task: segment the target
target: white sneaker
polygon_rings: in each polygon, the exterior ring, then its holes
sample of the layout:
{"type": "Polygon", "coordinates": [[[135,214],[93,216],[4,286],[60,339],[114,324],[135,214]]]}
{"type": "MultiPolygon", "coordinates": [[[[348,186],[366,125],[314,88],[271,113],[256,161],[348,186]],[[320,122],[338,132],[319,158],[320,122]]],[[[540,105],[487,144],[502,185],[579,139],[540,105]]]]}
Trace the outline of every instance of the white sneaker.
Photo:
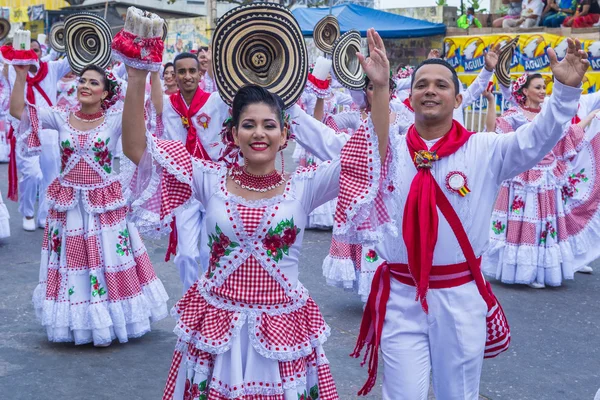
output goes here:
{"type": "Polygon", "coordinates": [[[575,272],[577,272],[587,274],[592,274],[593,272],[593,270],[591,266],[585,265],[575,272]]]}
{"type": "Polygon", "coordinates": [[[27,231],[35,231],[36,229],[36,225],[35,220],[34,218],[28,219],[24,217],[23,218],[23,229],[27,231]]]}
{"type": "Polygon", "coordinates": [[[45,229],[46,225],[46,220],[42,220],[38,222],[38,227],[42,229],[45,229]]]}
{"type": "Polygon", "coordinates": [[[533,282],[527,286],[536,289],[541,289],[545,288],[545,285],[537,282],[533,282]]]}

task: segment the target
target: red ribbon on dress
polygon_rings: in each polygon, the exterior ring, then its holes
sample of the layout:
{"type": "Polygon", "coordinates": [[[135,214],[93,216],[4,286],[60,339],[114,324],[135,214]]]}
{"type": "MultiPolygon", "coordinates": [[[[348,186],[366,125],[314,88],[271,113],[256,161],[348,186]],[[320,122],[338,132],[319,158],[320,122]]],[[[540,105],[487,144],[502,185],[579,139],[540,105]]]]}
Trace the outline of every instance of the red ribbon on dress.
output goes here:
{"type": "MultiPolygon", "coordinates": [[[[7,197],[13,201],[18,201],[18,177],[16,161],[16,139],[13,127],[11,125],[7,139],[8,139],[10,146],[8,174],[8,180],[9,184],[7,197]]],[[[36,75],[32,77],[27,76],[26,81],[26,100],[31,104],[36,104],[35,94],[33,90],[35,88],[43,97],[47,102],[49,106],[53,105],[51,101],[39,84],[45,79],[48,74],[48,64],[45,62],[41,62],[36,75]]]]}
{"type": "MultiPolygon", "coordinates": [[[[181,117],[182,123],[187,130],[186,144],[186,148],[191,155],[198,158],[210,161],[210,157],[199,140],[197,130],[192,122],[192,118],[197,114],[207,101],[210,96],[210,93],[205,92],[198,88],[189,107],[188,107],[179,90],[168,97],[174,109],[181,117]]],[[[178,239],[175,218],[172,219],[171,226],[171,231],[167,251],[165,257],[165,262],[169,261],[171,256],[176,254],[178,239]]]]}

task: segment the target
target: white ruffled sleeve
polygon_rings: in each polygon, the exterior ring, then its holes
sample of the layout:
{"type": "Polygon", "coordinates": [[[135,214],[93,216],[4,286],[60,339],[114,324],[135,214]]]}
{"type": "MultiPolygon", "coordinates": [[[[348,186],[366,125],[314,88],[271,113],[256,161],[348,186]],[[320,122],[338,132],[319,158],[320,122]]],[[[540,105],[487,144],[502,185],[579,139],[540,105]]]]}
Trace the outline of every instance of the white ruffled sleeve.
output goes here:
{"type": "Polygon", "coordinates": [[[23,155],[28,156],[40,155],[42,148],[40,137],[40,133],[45,129],[59,130],[62,125],[65,124],[69,111],[62,108],[52,107],[50,108],[46,107],[38,108],[37,106],[26,103],[19,125],[17,133],[17,148],[23,155]]]}

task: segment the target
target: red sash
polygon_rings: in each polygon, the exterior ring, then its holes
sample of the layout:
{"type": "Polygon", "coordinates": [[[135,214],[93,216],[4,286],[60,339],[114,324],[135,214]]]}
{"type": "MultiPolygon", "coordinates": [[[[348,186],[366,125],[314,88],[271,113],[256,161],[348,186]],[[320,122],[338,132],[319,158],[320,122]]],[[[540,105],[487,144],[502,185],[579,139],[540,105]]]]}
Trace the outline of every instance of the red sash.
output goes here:
{"type": "Polygon", "coordinates": [[[410,111],[414,113],[414,110],[410,102],[410,100],[411,99],[407,98],[403,101],[403,103],[410,111]]]}
{"type": "MultiPolygon", "coordinates": [[[[172,107],[180,115],[183,126],[187,129],[186,148],[190,154],[197,158],[207,160],[211,160],[198,137],[197,130],[192,122],[192,119],[204,105],[210,96],[210,93],[205,92],[198,88],[195,93],[189,108],[186,104],[179,90],[169,96],[172,107]]],[[[165,262],[169,261],[171,255],[176,255],[178,239],[175,218],[172,219],[171,226],[171,230],[168,247],[165,257],[165,262]]]]}
{"type": "MultiPolygon", "coordinates": [[[[420,162],[417,152],[422,151],[432,153],[438,157],[446,157],[457,151],[474,134],[454,120],[451,130],[434,145],[429,151],[413,125],[409,129],[407,136],[408,149],[418,170],[412,182],[405,207],[403,219],[403,236],[407,249],[409,262],[407,268],[416,287],[417,295],[425,312],[428,311],[426,295],[429,288],[431,275],[451,274],[445,279],[430,286],[434,288],[455,287],[474,280],[479,292],[488,306],[486,321],[488,327],[484,357],[493,357],[507,349],[510,342],[510,331],[502,309],[492,292],[490,285],[483,278],[480,267],[481,259],[476,257],[465,230],[456,212],[426,165],[434,162],[437,158],[429,162],[420,162]],[[432,267],[433,252],[438,238],[438,220],[437,207],[447,220],[466,258],[466,263],[442,267],[432,267]],[[470,274],[461,274],[467,265],[470,274]],[[452,278],[453,273],[461,276],[452,278]]],[[[369,356],[369,377],[357,395],[366,395],[375,385],[378,363],[378,353],[390,290],[390,280],[392,276],[402,282],[407,283],[402,264],[390,264],[384,263],[377,270],[373,280],[370,295],[364,312],[357,344],[351,356],[358,358],[363,347],[367,347],[363,364],[369,356]]]]}
{"type": "MultiPolygon", "coordinates": [[[[8,177],[9,185],[7,197],[13,201],[18,201],[18,177],[16,161],[16,139],[14,131],[11,124],[7,138],[9,142],[10,146],[8,173],[8,177]]],[[[27,76],[26,81],[26,100],[31,104],[36,104],[34,88],[38,91],[47,102],[49,106],[53,106],[52,102],[41,87],[40,84],[46,77],[48,73],[48,64],[45,62],[40,62],[38,71],[34,77],[27,76]]]]}

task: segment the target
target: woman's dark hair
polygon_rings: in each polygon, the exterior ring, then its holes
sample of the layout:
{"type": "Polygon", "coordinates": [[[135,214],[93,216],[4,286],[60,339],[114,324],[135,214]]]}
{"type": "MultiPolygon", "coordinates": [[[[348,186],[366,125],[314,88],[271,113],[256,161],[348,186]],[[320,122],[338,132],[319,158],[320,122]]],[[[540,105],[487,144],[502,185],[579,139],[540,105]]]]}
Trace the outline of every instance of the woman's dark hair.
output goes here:
{"type": "Polygon", "coordinates": [[[445,67],[451,71],[452,75],[452,79],[455,86],[455,93],[457,96],[460,92],[460,85],[459,81],[458,76],[455,70],[449,63],[442,59],[436,58],[431,58],[433,59],[428,59],[424,61],[415,68],[411,80],[411,89],[412,89],[417,71],[423,66],[428,65],[441,65],[445,67]]]}
{"type": "Polygon", "coordinates": [[[172,62],[168,62],[164,65],[163,72],[163,76],[164,78],[164,74],[167,69],[167,68],[172,67],[174,70],[174,64],[172,62]]]}
{"type": "Polygon", "coordinates": [[[262,103],[270,107],[277,117],[281,128],[284,126],[283,115],[284,104],[279,96],[270,92],[264,88],[257,85],[246,85],[237,92],[233,100],[232,111],[232,126],[239,127],[239,121],[241,113],[250,105],[253,104],[262,103]]]}
{"type": "Polygon", "coordinates": [[[104,69],[96,65],[92,64],[90,64],[83,68],[83,69],[79,75],[81,77],[84,73],[88,71],[92,71],[96,72],[102,76],[102,80],[104,88],[104,90],[109,91],[108,82],[106,77],[106,73],[104,69]]]}
{"type": "Polygon", "coordinates": [[[533,74],[529,74],[524,85],[522,86],[521,90],[529,87],[533,79],[543,79],[543,76],[539,73],[535,73],[533,74]]]}
{"type": "MultiPolygon", "coordinates": [[[[389,90],[392,91],[396,88],[396,85],[393,79],[390,78],[389,81],[389,90]]],[[[371,81],[370,80],[368,76],[365,77],[365,81],[364,90],[366,91],[371,81]]]]}

